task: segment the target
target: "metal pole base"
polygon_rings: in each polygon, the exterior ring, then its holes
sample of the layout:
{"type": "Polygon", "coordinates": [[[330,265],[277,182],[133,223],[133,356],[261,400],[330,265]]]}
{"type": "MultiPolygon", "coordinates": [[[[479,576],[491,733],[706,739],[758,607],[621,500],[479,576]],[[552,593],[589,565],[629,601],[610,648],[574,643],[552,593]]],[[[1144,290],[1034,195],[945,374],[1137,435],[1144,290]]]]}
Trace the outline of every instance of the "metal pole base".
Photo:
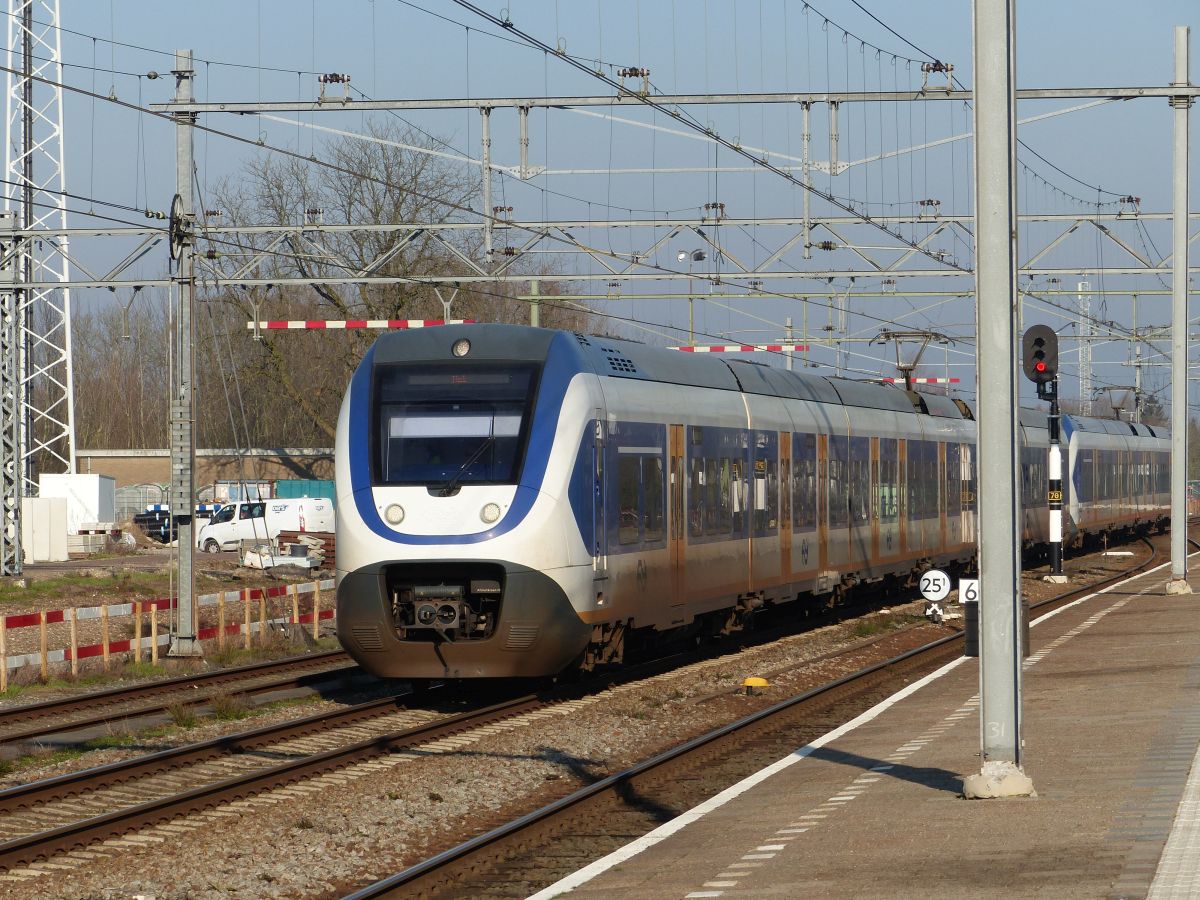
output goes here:
{"type": "Polygon", "coordinates": [[[987,761],[983,766],[980,773],[963,778],[963,797],[968,799],[1037,798],[1032,781],[1018,765],[1008,761],[987,761]]]}
{"type": "Polygon", "coordinates": [[[1050,574],[1043,576],[1042,580],[1047,583],[1060,584],[1065,584],[1070,582],[1069,576],[1063,574],[1050,574]]]}
{"type": "Polygon", "coordinates": [[[171,658],[203,658],[204,654],[201,642],[197,639],[193,637],[176,637],[172,642],[168,651],[167,656],[171,658]]]}
{"type": "Polygon", "coordinates": [[[1192,594],[1193,590],[1191,586],[1185,578],[1175,578],[1166,582],[1165,591],[1166,595],[1175,595],[1192,594]]]}

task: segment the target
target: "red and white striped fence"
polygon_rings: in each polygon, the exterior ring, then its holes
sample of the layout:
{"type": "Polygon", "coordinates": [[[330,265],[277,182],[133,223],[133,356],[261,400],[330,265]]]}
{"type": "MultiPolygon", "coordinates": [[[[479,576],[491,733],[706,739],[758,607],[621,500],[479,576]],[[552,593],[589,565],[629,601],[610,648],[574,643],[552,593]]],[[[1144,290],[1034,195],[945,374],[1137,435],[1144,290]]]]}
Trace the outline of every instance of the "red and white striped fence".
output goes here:
{"type": "MultiPolygon", "coordinates": [[[[129,603],[42,611],[35,613],[0,616],[0,692],[7,690],[9,671],[26,666],[39,666],[43,679],[47,676],[49,664],[70,662],[72,674],[78,672],[78,660],[102,656],[106,668],[111,654],[132,653],[135,661],[140,661],[147,650],[152,662],[157,662],[159,647],[169,643],[170,635],[158,630],[158,614],[176,608],[176,598],[162,598],[129,603]],[[39,648],[37,652],[7,655],[9,633],[26,628],[39,628],[39,648]],[[77,639],[78,623],[100,619],[103,638],[101,642],[81,645],[77,639]],[[109,640],[110,619],[133,616],[133,638],[120,640],[109,640]],[[48,645],[48,625],[69,623],[69,645],[51,650],[48,645]],[[142,637],[143,620],[149,613],[149,636],[142,637]]],[[[198,629],[200,640],[216,639],[222,648],[228,636],[242,634],[245,648],[250,649],[252,633],[264,634],[272,626],[309,624],[316,638],[320,621],[335,618],[335,608],[322,609],[322,591],[331,591],[336,586],[333,578],[309,583],[257,588],[203,595],[196,599],[197,606],[217,606],[217,626],[198,629]],[[291,598],[291,615],[267,618],[268,599],[291,598]],[[312,594],[311,612],[300,613],[299,594],[312,594]],[[231,617],[240,621],[226,622],[227,607],[232,607],[231,617]]]]}

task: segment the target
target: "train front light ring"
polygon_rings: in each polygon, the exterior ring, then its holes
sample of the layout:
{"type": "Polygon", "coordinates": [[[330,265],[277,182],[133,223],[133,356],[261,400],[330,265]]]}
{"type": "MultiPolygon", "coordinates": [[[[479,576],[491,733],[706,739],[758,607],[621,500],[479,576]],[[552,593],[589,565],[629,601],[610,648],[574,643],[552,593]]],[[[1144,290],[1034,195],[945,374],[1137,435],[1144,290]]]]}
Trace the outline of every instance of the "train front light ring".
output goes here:
{"type": "Polygon", "coordinates": [[[489,502],[482,507],[480,514],[481,520],[486,524],[494,524],[500,517],[501,513],[501,509],[499,505],[493,502],[489,502]]]}
{"type": "Polygon", "coordinates": [[[401,524],[405,517],[405,512],[402,506],[398,504],[389,504],[384,511],[384,518],[391,526],[397,526],[401,524]]]}

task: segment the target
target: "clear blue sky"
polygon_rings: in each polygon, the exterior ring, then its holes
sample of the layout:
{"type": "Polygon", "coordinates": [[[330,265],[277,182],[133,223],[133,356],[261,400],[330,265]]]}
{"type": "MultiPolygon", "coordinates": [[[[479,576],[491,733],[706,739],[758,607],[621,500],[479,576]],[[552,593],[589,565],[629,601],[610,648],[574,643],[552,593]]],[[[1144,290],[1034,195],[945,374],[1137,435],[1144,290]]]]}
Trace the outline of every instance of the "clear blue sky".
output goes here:
{"type": "MultiPolygon", "coordinates": [[[[197,94],[215,100],[291,99],[315,97],[315,71],[351,73],[355,89],[375,98],[608,93],[601,83],[515,41],[449,0],[210,0],[200,5],[153,0],[62,0],[62,25],[83,34],[63,36],[68,82],[137,103],[167,101],[174,87],[169,75],[154,81],[122,73],[170,72],[171,56],[108,43],[109,39],[156,50],[191,47],[198,59],[197,94]]],[[[862,1],[899,38],[847,0],[817,0],[814,5],[777,0],[512,0],[481,5],[567,52],[617,66],[648,66],[655,87],[666,92],[911,88],[921,82],[916,61],[931,56],[954,64],[956,77],[971,83],[971,3],[862,1]]],[[[1193,0],[1163,0],[1138,5],[1108,1],[1019,3],[1018,78],[1021,87],[1163,84],[1171,79],[1172,26],[1191,24],[1194,56],[1200,54],[1200,5],[1193,0]]],[[[1083,185],[1024,154],[1033,173],[1022,171],[1022,208],[1030,212],[1079,210],[1054,187],[1094,202],[1090,185],[1143,197],[1143,210],[1166,211],[1170,194],[1170,112],[1165,101],[1139,101],[1080,112],[1025,126],[1021,135],[1035,151],[1082,181],[1083,185]]],[[[497,201],[516,206],[518,218],[627,216],[629,209],[691,215],[706,201],[719,198],[737,216],[790,215],[799,208],[799,192],[772,174],[709,175],[570,176],[496,182],[497,201]]],[[[171,125],[77,96],[66,101],[70,190],[137,206],[165,208],[175,187],[171,125]]],[[[705,144],[567,112],[533,115],[531,161],[560,169],[735,163],[705,144]]],[[[927,196],[941,198],[944,212],[967,212],[970,193],[968,143],[960,142],[911,158],[869,165],[817,185],[883,209],[927,196]]],[[[857,158],[970,129],[969,110],[949,104],[852,108],[843,114],[841,155],[857,158]]],[[[799,155],[799,110],[726,107],[693,111],[725,136],[782,154],[799,155]]],[[[406,114],[406,118],[471,156],[479,155],[477,113],[406,114]]],[[[216,127],[306,151],[321,140],[308,130],[225,115],[207,120],[216,127]]],[[[237,174],[249,150],[214,137],[196,142],[203,179],[237,174]]],[[[697,310],[702,330],[763,341],[774,328],[704,304],[697,310]]],[[[516,163],[516,115],[495,114],[495,159],[516,163]]],[[[970,307],[959,303],[910,320],[970,332],[970,307]]],[[[1128,381],[1123,348],[1097,349],[1097,380],[1128,381]]],[[[621,310],[647,321],[686,322],[684,308],[633,302],[621,310]]],[[[771,233],[730,235],[730,248],[753,260],[773,249],[771,233]]],[[[1091,264],[1101,251],[1091,241],[1051,257],[1055,264],[1091,264]]],[[[777,324],[794,311],[781,301],[764,301],[754,311],[777,324]]],[[[824,112],[814,111],[814,156],[827,158],[824,112]]],[[[362,114],[337,114],[320,122],[355,131],[366,123],[362,114]]],[[[1155,225],[1142,234],[1165,252],[1169,232],[1155,225]]],[[[1022,117],[1072,104],[1022,104],[1022,117]]],[[[642,122],[667,125],[666,116],[621,112],[642,122]]],[[[1165,301],[1159,314],[1148,302],[1142,321],[1165,321],[1165,301]]],[[[895,309],[870,308],[887,317],[910,308],[897,300],[895,309]]],[[[1128,319],[1127,302],[1108,312],[1116,320],[1128,319]]],[[[148,275],[162,270],[157,257],[140,267],[148,275]]],[[[1047,239],[1050,226],[1033,226],[1032,239],[1047,239]]]]}

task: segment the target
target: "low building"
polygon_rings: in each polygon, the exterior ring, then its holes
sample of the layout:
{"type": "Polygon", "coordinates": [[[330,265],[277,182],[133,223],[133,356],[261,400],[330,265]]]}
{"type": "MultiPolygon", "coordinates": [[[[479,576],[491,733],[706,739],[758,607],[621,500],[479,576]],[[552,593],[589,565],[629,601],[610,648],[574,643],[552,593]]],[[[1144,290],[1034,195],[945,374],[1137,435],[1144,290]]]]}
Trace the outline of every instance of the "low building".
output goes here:
{"type": "MultiPolygon", "coordinates": [[[[256,481],[273,481],[281,479],[332,479],[334,475],[334,456],[332,448],[261,448],[248,450],[226,449],[198,449],[194,482],[198,490],[219,481],[234,481],[242,479],[256,481]]],[[[166,449],[105,449],[101,450],[77,450],[77,472],[107,475],[115,478],[117,488],[146,484],[168,484],[170,480],[170,452],[166,449]]]]}

